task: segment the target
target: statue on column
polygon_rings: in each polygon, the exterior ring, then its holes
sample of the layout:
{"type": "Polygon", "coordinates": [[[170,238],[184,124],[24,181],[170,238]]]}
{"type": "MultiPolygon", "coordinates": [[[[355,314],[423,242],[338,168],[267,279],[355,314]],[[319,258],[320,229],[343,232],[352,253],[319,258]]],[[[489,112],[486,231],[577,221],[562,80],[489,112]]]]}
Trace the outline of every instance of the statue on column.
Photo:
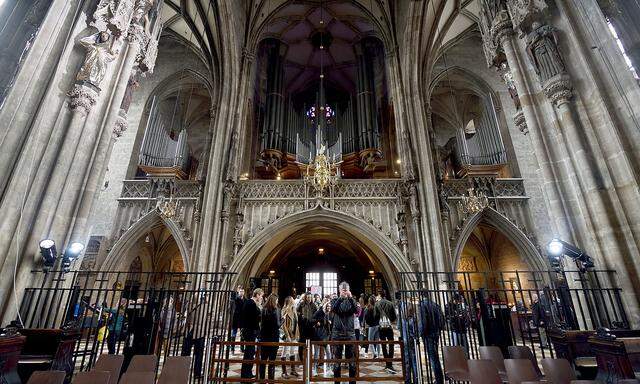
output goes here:
{"type": "Polygon", "coordinates": [[[79,40],[79,42],[87,51],[84,62],[77,75],[77,80],[87,82],[98,87],[106,75],[107,68],[107,64],[116,58],[116,54],[111,47],[111,35],[107,32],[102,31],[79,40]]]}
{"type": "Polygon", "coordinates": [[[541,82],[544,83],[555,76],[565,73],[565,66],[558,50],[557,45],[557,40],[554,28],[548,25],[542,25],[538,22],[534,22],[532,26],[532,30],[527,37],[527,52],[530,59],[533,64],[541,82]]]}

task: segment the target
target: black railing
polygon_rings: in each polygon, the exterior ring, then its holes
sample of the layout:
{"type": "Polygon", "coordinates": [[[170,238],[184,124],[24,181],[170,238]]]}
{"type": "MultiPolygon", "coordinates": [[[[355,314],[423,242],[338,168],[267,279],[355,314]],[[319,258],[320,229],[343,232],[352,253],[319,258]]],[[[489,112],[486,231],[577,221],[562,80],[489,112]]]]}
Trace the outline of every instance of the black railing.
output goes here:
{"type": "Polygon", "coordinates": [[[479,346],[491,345],[500,347],[504,355],[508,357],[508,345],[522,345],[530,347],[536,358],[555,357],[547,334],[551,328],[594,330],[600,327],[615,328],[630,328],[621,297],[621,289],[615,285],[615,271],[598,270],[589,272],[572,271],[429,272],[401,273],[401,288],[396,297],[400,314],[399,327],[404,337],[405,349],[412,353],[406,360],[416,366],[414,383],[430,382],[434,378],[429,358],[441,361],[443,346],[448,345],[464,345],[470,358],[479,358],[479,346]],[[443,315],[440,322],[432,320],[438,311],[443,315]],[[431,328],[430,339],[424,336],[429,332],[429,324],[437,324],[431,328]],[[438,356],[433,352],[435,344],[438,356]],[[410,324],[415,324],[413,333],[410,324]]]}
{"type": "Polygon", "coordinates": [[[73,358],[76,371],[90,369],[100,355],[106,353],[121,354],[125,355],[125,368],[133,355],[154,354],[159,357],[159,371],[166,357],[180,355],[193,355],[191,383],[202,382],[205,371],[206,357],[213,341],[228,339],[233,309],[230,286],[235,275],[230,273],[176,273],[56,271],[42,272],[33,272],[33,282],[40,281],[35,288],[26,288],[18,320],[26,328],[61,328],[65,326],[78,327],[82,337],[76,342],[73,358]]]}

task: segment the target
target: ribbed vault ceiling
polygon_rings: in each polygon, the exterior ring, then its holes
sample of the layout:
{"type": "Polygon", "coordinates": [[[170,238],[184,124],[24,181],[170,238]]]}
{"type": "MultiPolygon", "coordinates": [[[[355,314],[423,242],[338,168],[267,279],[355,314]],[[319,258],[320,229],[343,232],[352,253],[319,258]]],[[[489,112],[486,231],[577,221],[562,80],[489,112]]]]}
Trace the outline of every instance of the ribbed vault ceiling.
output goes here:
{"type": "Polygon", "coordinates": [[[295,46],[289,55],[288,60],[301,66],[316,65],[321,58],[312,52],[307,44],[305,34],[320,22],[320,7],[328,12],[330,28],[335,32],[336,46],[326,53],[327,59],[335,64],[344,64],[347,69],[351,61],[348,52],[343,52],[344,45],[369,34],[377,34],[390,51],[397,46],[401,48],[407,44],[416,44],[423,55],[424,64],[434,62],[440,48],[460,35],[476,23],[480,0],[331,0],[164,0],[165,4],[162,11],[162,17],[165,27],[193,44],[200,50],[211,68],[215,62],[216,49],[219,45],[215,31],[218,20],[232,17],[241,19],[246,28],[243,42],[249,50],[255,51],[258,42],[269,35],[283,37],[295,46]],[[242,6],[233,8],[245,14],[220,15],[219,1],[239,2],[242,6]],[[420,41],[409,41],[407,30],[421,29],[420,41]]]}

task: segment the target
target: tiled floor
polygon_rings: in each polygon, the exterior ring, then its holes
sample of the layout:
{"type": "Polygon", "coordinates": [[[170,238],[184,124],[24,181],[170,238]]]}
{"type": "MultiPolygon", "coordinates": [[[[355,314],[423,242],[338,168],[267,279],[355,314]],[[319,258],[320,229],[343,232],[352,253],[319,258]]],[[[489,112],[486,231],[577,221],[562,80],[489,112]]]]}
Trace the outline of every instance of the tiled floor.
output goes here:
{"type": "MultiPolygon", "coordinates": [[[[363,377],[380,378],[380,380],[372,381],[358,381],[359,384],[369,383],[388,384],[397,383],[401,381],[394,381],[384,380],[393,376],[397,377],[402,375],[400,363],[399,362],[394,365],[394,368],[398,371],[395,375],[384,370],[384,363],[360,363],[360,376],[363,377]]],[[[322,366],[318,370],[318,375],[314,377],[309,381],[314,382],[321,382],[332,383],[333,373],[330,366],[327,366],[329,372],[325,372],[322,366]]],[[[229,379],[228,383],[234,383],[233,378],[237,378],[240,377],[241,364],[231,364],[227,376],[229,379]]],[[[280,365],[277,365],[275,379],[277,380],[282,378],[282,369],[280,365]]],[[[342,377],[348,377],[348,368],[343,364],[342,373],[342,377]]],[[[230,357],[233,359],[241,359],[243,356],[237,352],[230,357]]],[[[394,356],[399,357],[399,349],[397,349],[394,356]]],[[[300,372],[301,368],[300,366],[297,371],[300,372]]],[[[290,379],[294,380],[295,376],[290,379]]],[[[302,381],[300,376],[300,381],[302,381]]]]}

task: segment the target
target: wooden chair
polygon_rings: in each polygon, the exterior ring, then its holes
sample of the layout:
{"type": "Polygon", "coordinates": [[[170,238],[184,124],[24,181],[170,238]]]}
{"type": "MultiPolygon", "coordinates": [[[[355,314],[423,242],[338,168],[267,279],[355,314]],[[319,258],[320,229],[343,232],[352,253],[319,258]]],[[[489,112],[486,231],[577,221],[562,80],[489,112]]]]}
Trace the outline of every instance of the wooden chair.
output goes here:
{"type": "Polygon", "coordinates": [[[124,356],[120,355],[116,355],[102,354],[99,358],[92,370],[99,371],[105,371],[110,373],[110,379],[109,384],[117,384],[119,379],[124,359],[124,356]]]}
{"type": "Polygon", "coordinates": [[[505,382],[507,378],[506,371],[504,361],[504,357],[502,352],[500,348],[496,346],[479,346],[479,354],[481,359],[485,359],[493,361],[496,366],[501,377],[505,382]]]}
{"type": "Polygon", "coordinates": [[[509,384],[521,384],[525,382],[534,382],[538,381],[538,375],[529,359],[505,359],[505,365],[507,373],[508,379],[509,384]]]}
{"type": "Polygon", "coordinates": [[[120,379],[119,384],[154,384],[155,380],[155,372],[126,372],[120,379]]]}
{"type": "Polygon", "coordinates": [[[509,346],[508,349],[509,355],[511,359],[529,359],[538,376],[536,380],[542,379],[542,372],[538,364],[537,360],[528,346],[509,346]]]}
{"type": "Polygon", "coordinates": [[[445,346],[443,352],[445,371],[444,370],[445,375],[449,380],[458,381],[469,381],[469,375],[468,360],[466,356],[465,349],[461,346],[445,346]]]}
{"type": "Polygon", "coordinates": [[[110,372],[98,371],[89,371],[87,372],[79,372],[75,377],[72,382],[74,384],[109,384],[110,376],[110,372]]]}
{"type": "Polygon", "coordinates": [[[470,384],[502,384],[502,380],[500,376],[497,368],[494,362],[488,359],[482,360],[469,360],[468,364],[470,379],[470,384]]]}
{"type": "Polygon", "coordinates": [[[541,360],[545,375],[545,380],[551,384],[570,384],[570,382],[577,379],[575,372],[568,360],[560,358],[561,359],[545,358],[541,360]]]}
{"type": "Polygon", "coordinates": [[[32,373],[32,374],[26,384],[63,384],[66,376],[66,371],[37,371],[32,373]]]}
{"type": "Polygon", "coordinates": [[[127,369],[127,372],[155,372],[157,365],[157,355],[134,355],[129,366],[127,369]]]}
{"type": "Polygon", "coordinates": [[[173,356],[171,357],[167,357],[163,366],[158,382],[158,384],[188,384],[191,362],[191,356],[173,356]]]}

